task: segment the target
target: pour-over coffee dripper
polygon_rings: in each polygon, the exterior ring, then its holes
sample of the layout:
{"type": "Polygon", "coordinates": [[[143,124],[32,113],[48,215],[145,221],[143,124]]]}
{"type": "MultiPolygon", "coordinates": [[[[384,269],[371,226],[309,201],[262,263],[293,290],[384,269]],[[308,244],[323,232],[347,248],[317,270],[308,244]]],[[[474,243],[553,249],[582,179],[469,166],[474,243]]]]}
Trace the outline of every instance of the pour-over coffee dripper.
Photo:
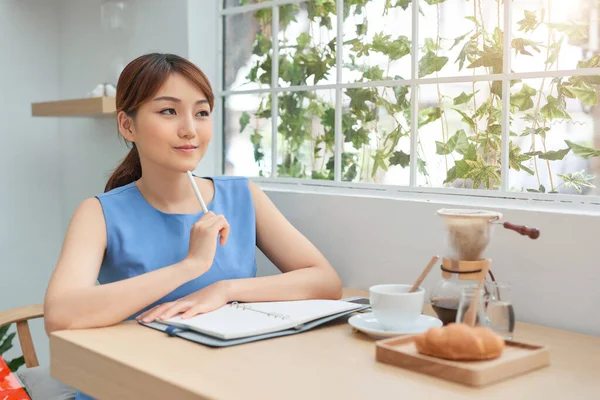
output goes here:
{"type": "MultiPolygon", "coordinates": [[[[493,225],[500,224],[505,228],[527,236],[533,239],[537,239],[540,233],[537,229],[512,224],[508,222],[501,223],[502,214],[496,211],[465,209],[441,209],[436,213],[443,217],[447,230],[448,254],[441,260],[442,279],[433,288],[430,293],[430,303],[444,324],[455,322],[457,311],[462,290],[467,287],[474,287],[481,278],[482,271],[488,270],[492,281],[496,280],[491,270],[491,260],[484,256],[485,251],[490,243],[493,225]]],[[[488,284],[484,284],[484,292],[489,293],[491,289],[488,284]]]]}
{"type": "Polygon", "coordinates": [[[437,315],[444,324],[455,322],[462,289],[469,287],[474,287],[480,279],[482,271],[489,269],[491,261],[483,256],[486,249],[490,243],[492,231],[492,223],[502,218],[502,214],[494,211],[461,209],[441,209],[436,213],[443,217],[447,231],[447,254],[442,260],[441,271],[442,279],[433,287],[430,293],[430,302],[437,315]]]}
{"type": "Polygon", "coordinates": [[[502,218],[502,214],[496,211],[460,209],[440,209],[437,214],[444,218],[448,232],[448,242],[449,246],[452,251],[449,255],[452,259],[464,261],[478,261],[487,247],[491,239],[492,223],[502,218]]]}

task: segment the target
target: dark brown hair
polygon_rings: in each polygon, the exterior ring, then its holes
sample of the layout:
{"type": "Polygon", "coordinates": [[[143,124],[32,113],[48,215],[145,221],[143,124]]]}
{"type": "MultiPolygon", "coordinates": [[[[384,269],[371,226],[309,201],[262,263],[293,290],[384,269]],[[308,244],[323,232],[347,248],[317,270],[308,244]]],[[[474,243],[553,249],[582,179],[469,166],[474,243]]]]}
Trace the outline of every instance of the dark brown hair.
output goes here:
{"type": "MultiPolygon", "coordinates": [[[[141,104],[151,99],[158,91],[172,73],[179,73],[188,79],[203,92],[209,103],[212,112],[214,104],[214,95],[209,81],[203,72],[191,62],[179,56],[171,54],[151,53],[139,57],[130,62],[121,73],[116,87],[116,105],[117,113],[123,111],[134,119],[141,104]]],[[[142,172],[139,154],[134,142],[130,151],[111,175],[105,187],[106,192],[133,182],[142,176],[142,172]]]]}

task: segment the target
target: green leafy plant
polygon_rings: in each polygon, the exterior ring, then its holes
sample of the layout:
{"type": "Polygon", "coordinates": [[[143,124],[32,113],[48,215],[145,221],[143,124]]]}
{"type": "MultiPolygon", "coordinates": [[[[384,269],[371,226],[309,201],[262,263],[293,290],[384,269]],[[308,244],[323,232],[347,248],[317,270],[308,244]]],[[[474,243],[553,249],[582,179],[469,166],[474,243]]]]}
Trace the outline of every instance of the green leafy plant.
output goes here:
{"type": "MultiPolygon", "coordinates": [[[[6,325],[0,328],[0,357],[10,349],[13,347],[12,342],[16,335],[16,332],[9,333],[10,325],[6,325]]],[[[9,361],[5,361],[10,370],[14,372],[18,370],[21,366],[25,364],[24,357],[20,356],[9,361]]]]}
{"type": "MultiPolygon", "coordinates": [[[[525,81],[511,81],[509,87],[510,93],[503,94],[501,81],[473,82],[471,90],[452,96],[444,95],[440,84],[436,84],[438,102],[418,108],[418,135],[417,155],[410,154],[401,146],[411,135],[411,95],[409,86],[343,88],[342,136],[344,141],[341,159],[342,180],[376,182],[379,173],[393,167],[408,168],[412,156],[417,156],[417,171],[430,186],[430,166],[432,161],[425,158],[422,140],[432,140],[419,133],[428,125],[440,127],[442,139],[435,142],[436,153],[443,161],[447,173],[442,185],[469,188],[496,189],[500,187],[502,154],[502,95],[509,95],[509,169],[536,177],[537,185],[524,191],[556,194],[560,188],[573,188],[580,192],[586,187],[593,187],[593,176],[584,172],[560,173],[553,171],[553,161],[563,160],[568,156],[586,159],[600,156],[600,150],[586,144],[565,140],[562,148],[550,148],[548,139],[558,124],[576,123],[567,110],[567,100],[576,100],[581,106],[590,108],[598,105],[600,77],[596,76],[542,78],[539,87],[525,81]],[[393,118],[395,125],[392,129],[381,128],[381,115],[393,118]]],[[[285,91],[278,94],[278,151],[281,161],[277,166],[278,176],[332,180],[334,176],[335,103],[320,95],[318,89],[314,91],[285,91]]],[[[284,86],[318,85],[322,80],[334,78],[336,67],[336,37],[324,41],[315,27],[331,29],[336,16],[336,0],[311,0],[306,3],[283,5],[279,7],[279,85],[284,86]],[[286,37],[286,28],[295,21],[300,12],[306,12],[310,28],[296,37],[286,37]]],[[[423,39],[419,49],[418,78],[436,77],[450,68],[485,75],[503,74],[504,37],[502,15],[503,0],[494,0],[498,21],[490,27],[484,21],[481,0],[467,0],[473,7],[473,15],[466,16],[464,34],[455,38],[436,37],[423,39]],[[460,50],[456,59],[450,59],[446,54],[455,48],[460,50]]],[[[411,0],[345,0],[344,5],[344,22],[350,15],[363,17],[355,26],[356,37],[344,41],[344,68],[357,74],[356,82],[398,80],[404,77],[388,75],[391,64],[411,55],[411,38],[382,31],[369,35],[370,24],[366,9],[369,4],[380,4],[379,14],[386,15],[394,9],[410,12],[411,0]],[[369,64],[363,59],[373,54],[387,58],[387,66],[369,64]]],[[[563,44],[588,40],[589,22],[551,23],[551,1],[545,7],[512,15],[518,27],[509,44],[516,57],[530,57],[545,53],[544,71],[557,69],[563,44]],[[534,33],[543,28],[549,32],[544,43],[533,40],[534,33]]],[[[253,54],[258,60],[247,76],[247,82],[271,83],[272,38],[259,33],[254,40],[253,54]]],[[[256,164],[264,168],[263,137],[255,127],[251,136],[256,164]]],[[[588,51],[586,59],[578,63],[577,68],[600,68],[600,55],[588,51]]],[[[254,116],[258,119],[271,117],[271,98],[265,96],[254,116]]],[[[439,17],[441,3],[453,3],[453,0],[427,0],[420,2],[422,16],[426,7],[433,7],[439,17]]],[[[257,12],[254,17],[263,27],[271,24],[270,9],[257,12]]],[[[240,118],[241,133],[250,125],[251,115],[245,112],[240,118]]]]}

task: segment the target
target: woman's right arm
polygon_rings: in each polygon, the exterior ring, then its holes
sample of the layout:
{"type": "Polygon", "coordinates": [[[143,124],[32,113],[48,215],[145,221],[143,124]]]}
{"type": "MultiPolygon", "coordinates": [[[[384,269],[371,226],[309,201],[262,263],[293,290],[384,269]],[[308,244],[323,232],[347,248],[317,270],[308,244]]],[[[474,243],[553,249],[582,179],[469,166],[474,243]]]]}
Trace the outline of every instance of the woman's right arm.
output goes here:
{"type": "Polygon", "coordinates": [[[166,295],[181,285],[200,275],[209,268],[210,263],[205,267],[198,257],[188,257],[179,263],[124,280],[102,285],[95,285],[107,245],[107,233],[102,207],[95,197],[82,202],[76,210],[69,225],[59,260],[51,277],[44,302],[45,326],[48,333],[56,330],[97,327],[112,325],[120,322],[166,295]]]}

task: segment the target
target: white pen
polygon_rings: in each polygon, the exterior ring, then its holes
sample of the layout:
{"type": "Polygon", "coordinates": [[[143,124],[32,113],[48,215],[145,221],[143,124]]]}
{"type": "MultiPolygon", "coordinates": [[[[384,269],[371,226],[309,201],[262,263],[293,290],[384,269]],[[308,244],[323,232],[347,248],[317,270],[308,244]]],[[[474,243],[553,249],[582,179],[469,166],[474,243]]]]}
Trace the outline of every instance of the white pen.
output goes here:
{"type": "Polygon", "coordinates": [[[196,196],[201,206],[204,213],[207,213],[208,211],[203,199],[197,186],[194,178],[191,172],[187,170],[187,175],[190,182],[191,183],[196,196]]]}

